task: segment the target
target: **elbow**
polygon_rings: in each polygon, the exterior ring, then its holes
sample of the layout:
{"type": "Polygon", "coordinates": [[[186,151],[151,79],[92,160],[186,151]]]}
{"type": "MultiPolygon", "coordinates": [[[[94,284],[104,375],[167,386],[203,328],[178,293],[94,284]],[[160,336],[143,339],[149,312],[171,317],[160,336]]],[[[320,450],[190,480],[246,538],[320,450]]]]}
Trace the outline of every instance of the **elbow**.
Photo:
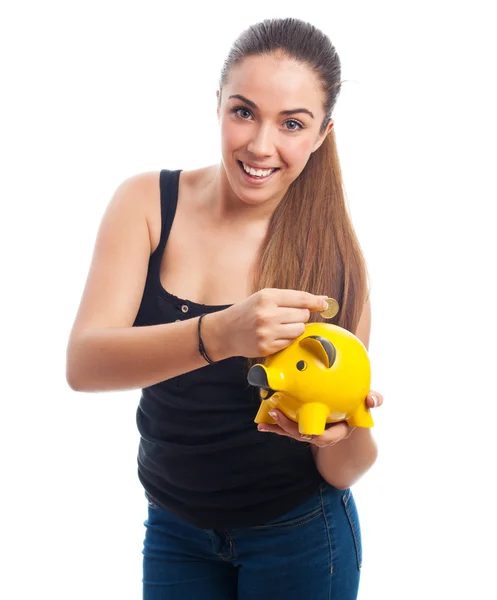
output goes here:
{"type": "Polygon", "coordinates": [[[72,391],[79,392],[85,391],[76,381],[76,380],[71,377],[67,376],[66,377],[66,381],[72,391]]]}
{"type": "Polygon", "coordinates": [[[343,491],[351,487],[355,483],[359,480],[366,471],[362,471],[361,473],[356,472],[354,473],[343,473],[339,474],[339,477],[336,477],[331,480],[327,480],[328,483],[337,489],[343,491]]]}
{"type": "Polygon", "coordinates": [[[332,484],[335,488],[341,491],[343,491],[347,489],[352,486],[352,483],[348,484],[332,484]]]}
{"type": "Polygon", "coordinates": [[[90,379],[86,377],[80,372],[76,372],[76,370],[72,370],[68,367],[66,370],[66,381],[69,386],[73,391],[78,392],[93,392],[106,391],[104,388],[100,389],[97,385],[93,385],[90,379]]]}
{"type": "Polygon", "coordinates": [[[83,382],[78,374],[77,369],[68,361],[66,365],[66,381],[69,386],[73,391],[80,392],[86,391],[84,387],[83,382]]]}
{"type": "Polygon", "coordinates": [[[88,371],[82,368],[81,362],[76,360],[68,360],[66,366],[66,382],[73,391],[80,392],[88,392],[105,391],[99,389],[95,382],[88,371]]]}
{"type": "Polygon", "coordinates": [[[340,470],[333,479],[333,481],[327,481],[336,488],[343,491],[349,488],[362,478],[371,468],[376,462],[378,454],[378,450],[376,444],[375,444],[369,456],[367,461],[363,462],[359,467],[340,470]]]}
{"type": "Polygon", "coordinates": [[[84,363],[82,353],[77,351],[80,346],[74,339],[67,345],[66,356],[66,370],[65,374],[67,383],[73,391],[82,392],[89,391],[87,385],[85,385],[85,378],[82,372],[82,366],[84,363]]]}
{"type": "Polygon", "coordinates": [[[65,371],[66,381],[70,388],[74,391],[80,391],[78,388],[78,380],[76,370],[74,364],[74,360],[72,360],[69,347],[66,352],[66,369],[65,371]]]}

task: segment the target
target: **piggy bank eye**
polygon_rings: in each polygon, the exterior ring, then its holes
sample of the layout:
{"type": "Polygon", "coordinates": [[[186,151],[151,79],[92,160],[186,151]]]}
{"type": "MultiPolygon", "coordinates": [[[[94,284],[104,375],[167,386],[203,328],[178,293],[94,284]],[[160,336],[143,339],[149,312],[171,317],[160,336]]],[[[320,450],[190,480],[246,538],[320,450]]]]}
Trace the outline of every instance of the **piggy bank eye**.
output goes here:
{"type": "Polygon", "coordinates": [[[307,364],[305,361],[301,360],[296,365],[297,369],[300,371],[302,371],[306,369],[307,368],[307,364]]]}

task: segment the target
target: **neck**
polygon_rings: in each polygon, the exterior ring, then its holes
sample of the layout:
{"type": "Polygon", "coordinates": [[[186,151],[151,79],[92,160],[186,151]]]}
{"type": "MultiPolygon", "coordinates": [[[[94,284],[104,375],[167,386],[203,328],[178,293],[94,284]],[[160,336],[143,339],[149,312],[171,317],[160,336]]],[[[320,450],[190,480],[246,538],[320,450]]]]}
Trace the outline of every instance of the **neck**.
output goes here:
{"type": "Polygon", "coordinates": [[[212,216],[218,220],[232,224],[241,223],[246,224],[251,223],[255,225],[267,227],[274,211],[283,196],[276,198],[271,198],[253,201],[246,201],[241,199],[235,192],[227,176],[223,162],[208,168],[205,188],[206,196],[212,216]]]}

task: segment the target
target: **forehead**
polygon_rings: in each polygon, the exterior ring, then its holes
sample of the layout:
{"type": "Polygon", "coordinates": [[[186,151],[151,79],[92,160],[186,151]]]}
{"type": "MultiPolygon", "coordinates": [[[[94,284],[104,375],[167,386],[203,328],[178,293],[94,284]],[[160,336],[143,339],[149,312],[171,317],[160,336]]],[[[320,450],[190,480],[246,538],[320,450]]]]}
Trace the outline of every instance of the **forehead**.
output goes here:
{"type": "Polygon", "coordinates": [[[248,57],[231,69],[223,94],[227,98],[232,94],[240,94],[255,102],[261,109],[265,108],[269,110],[273,107],[278,110],[305,107],[316,113],[322,108],[324,100],[324,93],[316,74],[306,65],[287,58],[277,58],[270,56],[258,56],[256,57],[248,57]]]}

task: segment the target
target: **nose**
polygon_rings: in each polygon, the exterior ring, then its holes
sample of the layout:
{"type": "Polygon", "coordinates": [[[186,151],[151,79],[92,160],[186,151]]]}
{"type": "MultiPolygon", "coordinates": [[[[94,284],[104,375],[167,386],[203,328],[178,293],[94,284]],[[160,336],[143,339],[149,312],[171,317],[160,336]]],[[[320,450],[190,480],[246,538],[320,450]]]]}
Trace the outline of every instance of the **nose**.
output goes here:
{"type": "Polygon", "coordinates": [[[252,153],[255,157],[268,157],[273,155],[275,151],[273,137],[273,133],[270,126],[261,126],[256,129],[252,138],[247,147],[248,152],[252,153]]]}

